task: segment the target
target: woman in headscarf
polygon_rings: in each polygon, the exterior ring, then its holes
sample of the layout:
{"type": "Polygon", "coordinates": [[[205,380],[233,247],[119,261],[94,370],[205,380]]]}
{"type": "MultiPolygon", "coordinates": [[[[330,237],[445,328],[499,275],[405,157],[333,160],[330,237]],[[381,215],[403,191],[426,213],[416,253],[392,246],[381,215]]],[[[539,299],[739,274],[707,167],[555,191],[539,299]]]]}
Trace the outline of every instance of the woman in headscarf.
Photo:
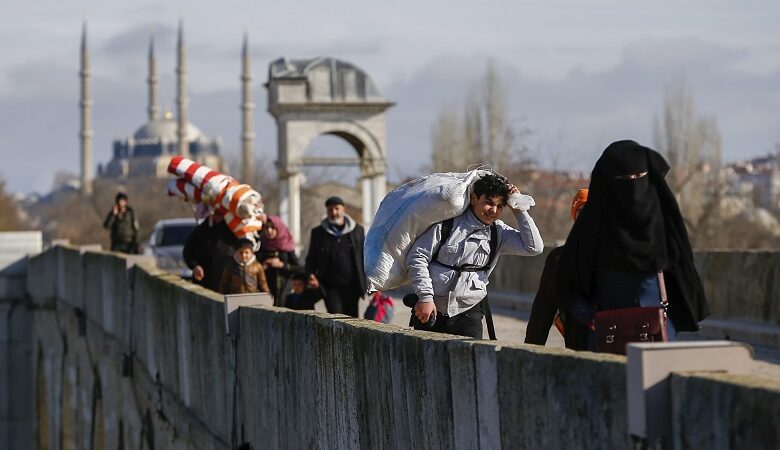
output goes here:
{"type": "MultiPolygon", "coordinates": [[[[526,329],[525,343],[540,345],[545,345],[556,314],[559,310],[559,302],[556,284],[556,273],[559,255],[563,248],[562,246],[554,249],[549,253],[545,261],[545,265],[540,278],[539,287],[533,301],[529,320],[526,329]]],[[[563,331],[566,347],[574,349],[587,349],[584,336],[585,329],[569,318],[565,311],[561,311],[560,316],[563,326],[563,331]]],[[[588,198],[588,189],[579,189],[572,200],[571,209],[572,220],[576,221],[588,198]]]]}
{"type": "Polygon", "coordinates": [[[298,271],[301,267],[295,252],[295,243],[289,230],[279,217],[268,215],[264,225],[261,238],[261,246],[258,257],[265,269],[270,292],[274,299],[274,306],[283,306],[284,298],[283,291],[288,280],[294,272],[298,271]]]}
{"type": "Polygon", "coordinates": [[[592,171],[588,200],[570,233],[558,262],[558,283],[561,305],[581,324],[593,329],[595,311],[642,306],[660,306],[659,272],[663,273],[668,301],[668,327],[670,339],[679,331],[699,331],[698,323],[709,314],[702,285],[695,268],[687,232],[675,198],[664,179],[670,167],[659,153],[630,140],[613,142],[605,150],[592,171]]]}

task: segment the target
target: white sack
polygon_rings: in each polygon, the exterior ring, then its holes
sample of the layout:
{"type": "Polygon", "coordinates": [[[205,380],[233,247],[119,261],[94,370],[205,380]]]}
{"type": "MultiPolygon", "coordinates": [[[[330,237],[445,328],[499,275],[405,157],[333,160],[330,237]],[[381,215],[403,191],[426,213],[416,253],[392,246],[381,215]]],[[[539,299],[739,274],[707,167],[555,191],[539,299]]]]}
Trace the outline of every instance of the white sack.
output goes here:
{"type": "Polygon", "coordinates": [[[408,276],[405,261],[408,251],[417,238],[433,225],[463,213],[469,205],[469,196],[472,184],[482,176],[491,172],[484,170],[474,170],[466,173],[436,173],[410,181],[390,192],[382,201],[366,236],[364,250],[364,262],[369,292],[391,289],[408,283],[408,276]]]}

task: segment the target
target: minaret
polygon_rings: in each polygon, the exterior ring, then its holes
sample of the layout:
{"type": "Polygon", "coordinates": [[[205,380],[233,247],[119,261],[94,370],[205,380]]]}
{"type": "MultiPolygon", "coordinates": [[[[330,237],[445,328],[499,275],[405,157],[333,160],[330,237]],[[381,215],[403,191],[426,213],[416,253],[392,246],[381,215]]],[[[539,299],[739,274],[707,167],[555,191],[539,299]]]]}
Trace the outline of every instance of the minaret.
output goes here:
{"type": "Polygon", "coordinates": [[[251,88],[251,79],[252,81],[250,61],[248,50],[248,38],[246,32],[243,39],[242,54],[242,73],[240,79],[242,83],[242,102],[241,106],[242,114],[242,132],[241,136],[242,144],[242,182],[249,183],[253,180],[253,140],[255,136],[252,125],[253,110],[255,106],[252,101],[251,88]]]}
{"type": "Polygon", "coordinates": [[[154,49],[154,37],[153,34],[150,38],[148,61],[148,76],[147,81],[149,88],[148,106],[147,110],[148,114],[148,118],[150,122],[158,118],[159,109],[158,102],[158,88],[157,84],[158,80],[156,73],[156,59],[154,49]]]}
{"type": "Polygon", "coordinates": [[[81,155],[81,165],[80,169],[81,181],[81,191],[82,195],[91,195],[92,191],[92,140],[93,132],[91,128],[91,110],[92,104],[90,88],[90,78],[89,61],[86,38],[87,36],[87,25],[84,21],[82,32],[81,43],[81,69],[79,73],[81,84],[80,100],[79,104],[81,112],[81,127],[79,135],[80,139],[81,155]]]}
{"type": "Polygon", "coordinates": [[[177,46],[177,65],[176,69],[177,81],[177,113],[178,125],[177,129],[178,147],[178,152],[181,156],[188,157],[188,145],[186,133],[187,121],[187,112],[188,100],[186,96],[186,68],[185,53],[183,41],[183,25],[181,20],[179,24],[177,46]]]}

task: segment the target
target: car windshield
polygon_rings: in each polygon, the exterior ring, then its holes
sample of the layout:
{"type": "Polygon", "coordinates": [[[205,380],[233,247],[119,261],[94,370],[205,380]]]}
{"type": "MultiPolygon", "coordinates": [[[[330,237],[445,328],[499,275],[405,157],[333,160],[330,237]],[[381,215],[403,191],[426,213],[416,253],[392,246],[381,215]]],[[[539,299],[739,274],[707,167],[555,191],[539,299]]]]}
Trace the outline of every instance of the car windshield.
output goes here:
{"type": "Polygon", "coordinates": [[[170,225],[166,226],[160,230],[157,240],[157,246],[183,246],[195,227],[195,224],[182,224],[180,225],[170,225]]]}

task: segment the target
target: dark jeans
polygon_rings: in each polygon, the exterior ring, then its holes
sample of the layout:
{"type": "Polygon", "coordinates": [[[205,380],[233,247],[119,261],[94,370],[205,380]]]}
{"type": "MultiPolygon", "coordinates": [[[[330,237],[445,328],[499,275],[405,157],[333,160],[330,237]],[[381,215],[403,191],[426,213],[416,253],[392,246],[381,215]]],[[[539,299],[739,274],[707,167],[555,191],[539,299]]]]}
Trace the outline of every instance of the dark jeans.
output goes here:
{"type": "Polygon", "coordinates": [[[354,317],[358,317],[358,303],[361,296],[360,291],[353,286],[335,286],[322,284],[325,295],[324,299],[328,313],[342,313],[354,317]]]}
{"type": "Polygon", "coordinates": [[[477,339],[482,339],[483,335],[483,327],[482,322],[483,314],[480,302],[478,304],[466,311],[455,316],[450,317],[437,312],[436,320],[432,328],[428,328],[425,324],[415,326],[416,329],[457,335],[469,337],[477,339]]]}

